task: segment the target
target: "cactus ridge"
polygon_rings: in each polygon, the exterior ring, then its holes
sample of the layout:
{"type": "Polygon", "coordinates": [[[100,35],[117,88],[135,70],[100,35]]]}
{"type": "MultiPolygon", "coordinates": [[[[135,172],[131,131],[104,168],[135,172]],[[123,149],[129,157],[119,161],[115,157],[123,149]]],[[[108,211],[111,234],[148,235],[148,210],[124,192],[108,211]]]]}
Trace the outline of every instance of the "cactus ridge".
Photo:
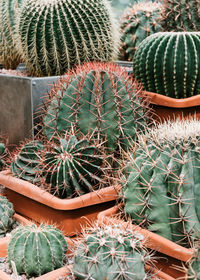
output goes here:
{"type": "Polygon", "coordinates": [[[160,14],[160,10],[162,6],[160,3],[152,2],[153,1],[149,1],[142,3],[137,3],[133,5],[126,10],[122,16],[121,21],[121,32],[122,30],[120,54],[122,60],[128,60],[132,61],[136,50],[138,46],[144,39],[150,35],[155,33],[161,31],[161,27],[159,23],[160,14]]]}
{"type": "Polygon", "coordinates": [[[0,237],[3,237],[7,232],[11,230],[14,223],[14,219],[13,218],[14,212],[15,212],[13,208],[13,204],[10,202],[9,202],[7,198],[3,196],[0,196],[0,237]]]}
{"type": "Polygon", "coordinates": [[[64,134],[73,128],[77,136],[91,134],[93,134],[95,138],[106,142],[105,146],[107,146],[110,151],[114,151],[118,146],[127,147],[136,137],[137,130],[143,129],[146,125],[146,115],[148,111],[146,106],[139,96],[139,89],[136,83],[133,82],[127,73],[122,73],[122,69],[109,63],[89,63],[82,66],[78,67],[73,76],[66,74],[58,84],[56,90],[54,90],[48,102],[47,110],[44,112],[43,125],[44,129],[43,133],[47,136],[48,139],[52,139],[56,134],[64,134]]]}
{"type": "Polygon", "coordinates": [[[199,142],[199,121],[194,120],[184,121],[179,121],[172,123],[166,123],[155,128],[139,139],[140,143],[135,154],[128,156],[128,166],[126,169],[126,178],[124,189],[125,209],[126,213],[131,215],[133,221],[142,224],[150,230],[184,246],[191,247],[191,244],[198,238],[200,230],[199,199],[200,187],[199,182],[200,178],[199,171],[199,159],[200,155],[199,142]]]}
{"type": "Polygon", "coordinates": [[[21,51],[22,55],[32,74],[39,76],[44,75],[62,75],[68,69],[87,61],[111,61],[115,58],[117,54],[119,38],[117,24],[112,13],[108,0],[100,1],[91,0],[93,1],[83,0],[74,1],[59,0],[55,1],[27,0],[22,7],[18,23],[17,28],[21,51]]]}
{"type": "Polygon", "coordinates": [[[42,224],[38,227],[35,225],[25,226],[17,228],[13,233],[10,241],[8,247],[8,261],[11,268],[11,262],[12,260],[15,264],[18,274],[22,274],[24,273],[28,276],[39,276],[55,269],[61,267],[65,264],[66,260],[65,256],[67,248],[67,243],[64,236],[61,231],[50,225],[42,225],[42,224]]]}
{"type": "Polygon", "coordinates": [[[199,57],[200,47],[200,32],[158,32],[145,39],[139,46],[135,54],[133,65],[134,71],[138,81],[142,83],[144,88],[148,91],[154,92],[175,98],[186,98],[200,93],[200,61],[199,57]]]}

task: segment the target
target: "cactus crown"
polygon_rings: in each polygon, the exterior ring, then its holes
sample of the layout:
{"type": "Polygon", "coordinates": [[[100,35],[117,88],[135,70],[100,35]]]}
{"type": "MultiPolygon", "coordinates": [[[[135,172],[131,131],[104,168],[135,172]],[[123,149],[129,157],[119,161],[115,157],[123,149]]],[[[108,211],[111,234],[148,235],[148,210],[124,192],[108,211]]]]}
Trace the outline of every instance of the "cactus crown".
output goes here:
{"type": "Polygon", "coordinates": [[[14,212],[15,212],[13,208],[13,204],[10,202],[9,202],[7,198],[3,196],[0,196],[0,237],[4,236],[7,232],[11,230],[14,223],[14,219],[13,218],[14,212]]]}
{"type": "Polygon", "coordinates": [[[64,236],[61,231],[50,225],[45,225],[41,224],[38,228],[35,224],[28,226],[23,226],[16,229],[13,233],[10,241],[8,247],[8,260],[11,268],[11,262],[12,260],[15,264],[18,274],[22,274],[24,273],[28,276],[38,276],[51,271],[57,268],[61,267],[65,264],[66,260],[67,243],[64,236]]]}

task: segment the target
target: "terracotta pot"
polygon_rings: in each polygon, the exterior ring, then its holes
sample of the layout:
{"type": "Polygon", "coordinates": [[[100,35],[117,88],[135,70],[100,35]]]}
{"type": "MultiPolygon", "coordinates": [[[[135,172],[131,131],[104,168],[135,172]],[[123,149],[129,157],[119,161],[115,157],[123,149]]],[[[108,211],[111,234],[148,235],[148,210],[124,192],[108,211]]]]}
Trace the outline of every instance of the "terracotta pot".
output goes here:
{"type": "Polygon", "coordinates": [[[172,98],[159,94],[151,92],[143,91],[141,94],[146,96],[148,101],[150,102],[151,106],[155,113],[155,116],[153,116],[157,121],[162,122],[169,119],[173,120],[179,117],[180,118],[187,118],[196,116],[197,119],[200,119],[200,95],[193,96],[188,98],[180,99],[172,98]]]}
{"type": "MultiPolygon", "coordinates": [[[[194,250],[185,248],[161,236],[142,228],[137,225],[132,225],[132,230],[138,234],[141,234],[144,238],[143,242],[146,247],[155,251],[156,251],[156,257],[159,257],[158,263],[155,265],[160,269],[159,273],[164,273],[163,279],[187,279],[185,270],[183,264],[191,259],[194,254],[194,250]]],[[[105,210],[98,214],[98,219],[99,223],[114,224],[119,223],[119,208],[122,207],[117,205],[109,209],[105,210]]],[[[122,221],[120,218],[120,225],[126,228],[128,226],[128,222],[122,221]]]]}
{"type": "Polygon", "coordinates": [[[73,199],[60,199],[32,184],[26,181],[13,177],[9,170],[0,172],[0,182],[6,189],[6,196],[13,204],[16,212],[39,223],[45,222],[46,223],[53,224],[62,230],[64,234],[72,236],[80,232],[82,226],[87,224],[96,219],[99,212],[104,210],[113,206],[118,196],[119,187],[109,187],[92,192],[73,199]]]}

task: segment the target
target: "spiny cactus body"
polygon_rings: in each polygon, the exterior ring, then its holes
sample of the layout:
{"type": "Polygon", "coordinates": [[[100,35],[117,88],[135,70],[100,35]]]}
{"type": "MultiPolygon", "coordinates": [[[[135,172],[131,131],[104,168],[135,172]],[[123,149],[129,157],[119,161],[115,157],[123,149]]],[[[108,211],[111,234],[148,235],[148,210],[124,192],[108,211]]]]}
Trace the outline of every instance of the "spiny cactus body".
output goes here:
{"type": "Polygon", "coordinates": [[[0,142],[0,171],[1,171],[4,165],[4,158],[3,160],[4,156],[5,148],[5,144],[0,142]]]}
{"type": "Polygon", "coordinates": [[[114,151],[119,145],[125,149],[135,139],[137,130],[143,129],[146,125],[146,117],[147,109],[138,94],[139,90],[136,84],[120,67],[107,63],[89,63],[79,67],[73,75],[69,73],[64,76],[57,85],[55,89],[53,89],[49,99],[47,109],[44,116],[43,121],[44,134],[50,139],[59,134],[64,135],[73,128],[77,136],[91,134],[98,140],[105,141],[105,145],[110,151],[114,151]]]}
{"type": "Polygon", "coordinates": [[[110,226],[103,225],[94,227],[90,230],[85,232],[82,239],[75,252],[75,257],[73,271],[77,279],[96,279],[101,280],[105,279],[110,280],[122,279],[126,280],[131,279],[137,280],[148,279],[152,279],[145,270],[145,264],[151,260],[149,255],[139,239],[129,229],[125,229],[118,225],[108,225],[110,226]]]}
{"type": "Polygon", "coordinates": [[[142,224],[150,230],[184,246],[190,247],[194,240],[199,238],[200,224],[200,202],[199,198],[200,190],[200,130],[200,122],[195,120],[188,120],[180,121],[180,120],[173,123],[169,123],[163,124],[153,129],[148,133],[139,139],[140,143],[136,152],[128,156],[128,167],[126,171],[127,180],[124,186],[125,212],[131,215],[134,222],[142,224]]]}
{"type": "Polygon", "coordinates": [[[21,60],[20,56],[17,49],[17,45],[15,35],[16,37],[16,29],[15,31],[17,17],[23,0],[1,0],[0,3],[0,60],[4,67],[8,69],[15,69],[20,62],[21,60]]]}
{"type": "Polygon", "coordinates": [[[117,24],[113,17],[110,5],[107,0],[100,1],[92,0],[56,0],[52,1],[48,0],[26,0],[23,5],[21,11],[17,29],[19,37],[19,42],[21,42],[21,50],[24,60],[32,74],[38,76],[61,75],[68,69],[87,61],[112,61],[116,56],[118,48],[119,37],[117,24]]]}
{"type": "Polygon", "coordinates": [[[121,50],[121,56],[120,54],[122,60],[127,60],[132,61],[136,50],[139,44],[148,36],[157,32],[161,31],[161,27],[158,20],[160,15],[161,4],[156,2],[148,1],[149,2],[140,3],[140,2],[132,6],[126,10],[122,17],[121,22],[121,26],[122,34],[121,39],[122,43],[121,50]]]}
{"type": "Polygon", "coordinates": [[[66,260],[67,243],[64,236],[61,231],[50,225],[41,225],[38,227],[34,225],[20,227],[16,229],[13,233],[10,241],[8,247],[8,259],[10,267],[12,267],[12,261],[15,264],[18,274],[22,274],[24,273],[28,276],[38,276],[51,271],[64,265],[66,260]]]}
{"type": "Polygon", "coordinates": [[[164,7],[162,11],[162,17],[161,24],[164,31],[200,31],[200,20],[199,5],[199,1],[197,0],[163,0],[163,5],[164,7]]]}
{"type": "Polygon", "coordinates": [[[147,37],[139,46],[134,57],[133,69],[138,81],[142,83],[145,90],[158,93],[175,98],[186,98],[200,93],[200,32],[160,32],[147,37]]]}
{"type": "Polygon", "coordinates": [[[9,230],[11,230],[14,223],[13,214],[14,216],[14,211],[13,206],[11,202],[9,202],[7,198],[3,196],[0,196],[0,237],[4,236],[9,230]]]}

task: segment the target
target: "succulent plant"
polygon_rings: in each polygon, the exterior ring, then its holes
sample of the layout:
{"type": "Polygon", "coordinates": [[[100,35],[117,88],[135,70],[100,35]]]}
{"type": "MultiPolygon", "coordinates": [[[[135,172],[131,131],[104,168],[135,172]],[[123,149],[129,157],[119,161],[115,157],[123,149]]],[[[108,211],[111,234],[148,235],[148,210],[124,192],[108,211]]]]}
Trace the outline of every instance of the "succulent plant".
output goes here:
{"type": "Polygon", "coordinates": [[[13,204],[10,202],[9,202],[7,198],[3,196],[0,196],[0,237],[3,237],[7,232],[11,230],[14,223],[14,219],[13,218],[14,212],[15,212],[13,208],[13,204]]]}
{"type": "Polygon", "coordinates": [[[175,98],[186,98],[200,93],[200,55],[199,57],[200,49],[200,32],[159,32],[147,37],[139,46],[135,54],[133,64],[133,70],[139,82],[141,82],[145,90],[158,93],[175,98]]]}
{"type": "Polygon", "coordinates": [[[0,3],[0,60],[4,67],[8,69],[16,69],[17,65],[20,63],[21,59],[17,49],[16,37],[15,39],[16,34],[15,27],[18,14],[23,0],[1,0],[0,3]]]}
{"type": "Polygon", "coordinates": [[[89,230],[85,231],[76,248],[73,269],[74,275],[79,279],[96,279],[101,280],[105,279],[110,280],[122,279],[126,280],[131,279],[137,280],[148,279],[154,279],[145,270],[145,264],[151,261],[151,257],[136,234],[132,233],[128,228],[124,229],[121,225],[107,225],[95,226],[89,230]]]}
{"type": "Polygon", "coordinates": [[[0,142],[0,171],[1,171],[4,165],[4,158],[3,160],[4,156],[5,148],[5,144],[0,142]]]}
{"type": "Polygon", "coordinates": [[[34,224],[26,226],[22,226],[16,229],[13,233],[10,241],[8,245],[8,259],[10,267],[12,267],[12,262],[14,262],[18,274],[24,273],[28,276],[39,276],[43,274],[51,271],[57,268],[61,267],[65,264],[66,260],[67,243],[64,236],[61,231],[51,225],[44,225],[42,224],[38,227],[34,224]]]}
{"type": "Polygon", "coordinates": [[[162,17],[161,24],[164,31],[200,31],[200,20],[199,5],[199,1],[197,0],[163,0],[163,4],[162,17]]]}
{"type": "Polygon", "coordinates": [[[125,212],[131,216],[134,223],[142,224],[150,230],[160,235],[184,246],[191,247],[195,240],[199,238],[200,224],[200,202],[199,198],[200,188],[199,181],[200,183],[200,121],[192,120],[185,120],[165,123],[153,128],[139,139],[138,147],[135,152],[129,154],[127,158],[127,167],[125,170],[126,180],[123,187],[125,206],[125,212]]]}
{"type": "Polygon", "coordinates": [[[21,10],[17,29],[20,45],[21,52],[23,56],[24,60],[32,74],[37,76],[62,75],[68,69],[87,61],[112,61],[116,56],[118,51],[119,37],[117,24],[112,13],[110,3],[106,0],[101,1],[91,0],[74,0],[70,1],[64,0],[25,0],[21,10]]]}
{"type": "Polygon", "coordinates": [[[157,2],[148,1],[146,2],[141,2],[137,3],[126,9],[121,19],[121,27],[122,33],[121,40],[122,42],[120,50],[120,58],[123,60],[127,60],[132,61],[136,50],[138,46],[144,39],[150,35],[155,33],[161,31],[161,27],[159,23],[160,11],[162,5],[157,2]]]}
{"type": "Polygon", "coordinates": [[[74,73],[67,73],[58,83],[54,89],[50,93],[50,97],[46,104],[48,109],[44,112],[43,125],[43,132],[50,140],[56,135],[64,135],[73,128],[78,139],[82,135],[93,134],[94,138],[101,142],[105,141],[105,145],[112,153],[119,145],[125,149],[136,137],[137,131],[143,129],[147,124],[147,115],[148,109],[139,96],[139,89],[137,85],[123,69],[111,63],[102,63],[87,63],[77,68],[74,73]]]}

